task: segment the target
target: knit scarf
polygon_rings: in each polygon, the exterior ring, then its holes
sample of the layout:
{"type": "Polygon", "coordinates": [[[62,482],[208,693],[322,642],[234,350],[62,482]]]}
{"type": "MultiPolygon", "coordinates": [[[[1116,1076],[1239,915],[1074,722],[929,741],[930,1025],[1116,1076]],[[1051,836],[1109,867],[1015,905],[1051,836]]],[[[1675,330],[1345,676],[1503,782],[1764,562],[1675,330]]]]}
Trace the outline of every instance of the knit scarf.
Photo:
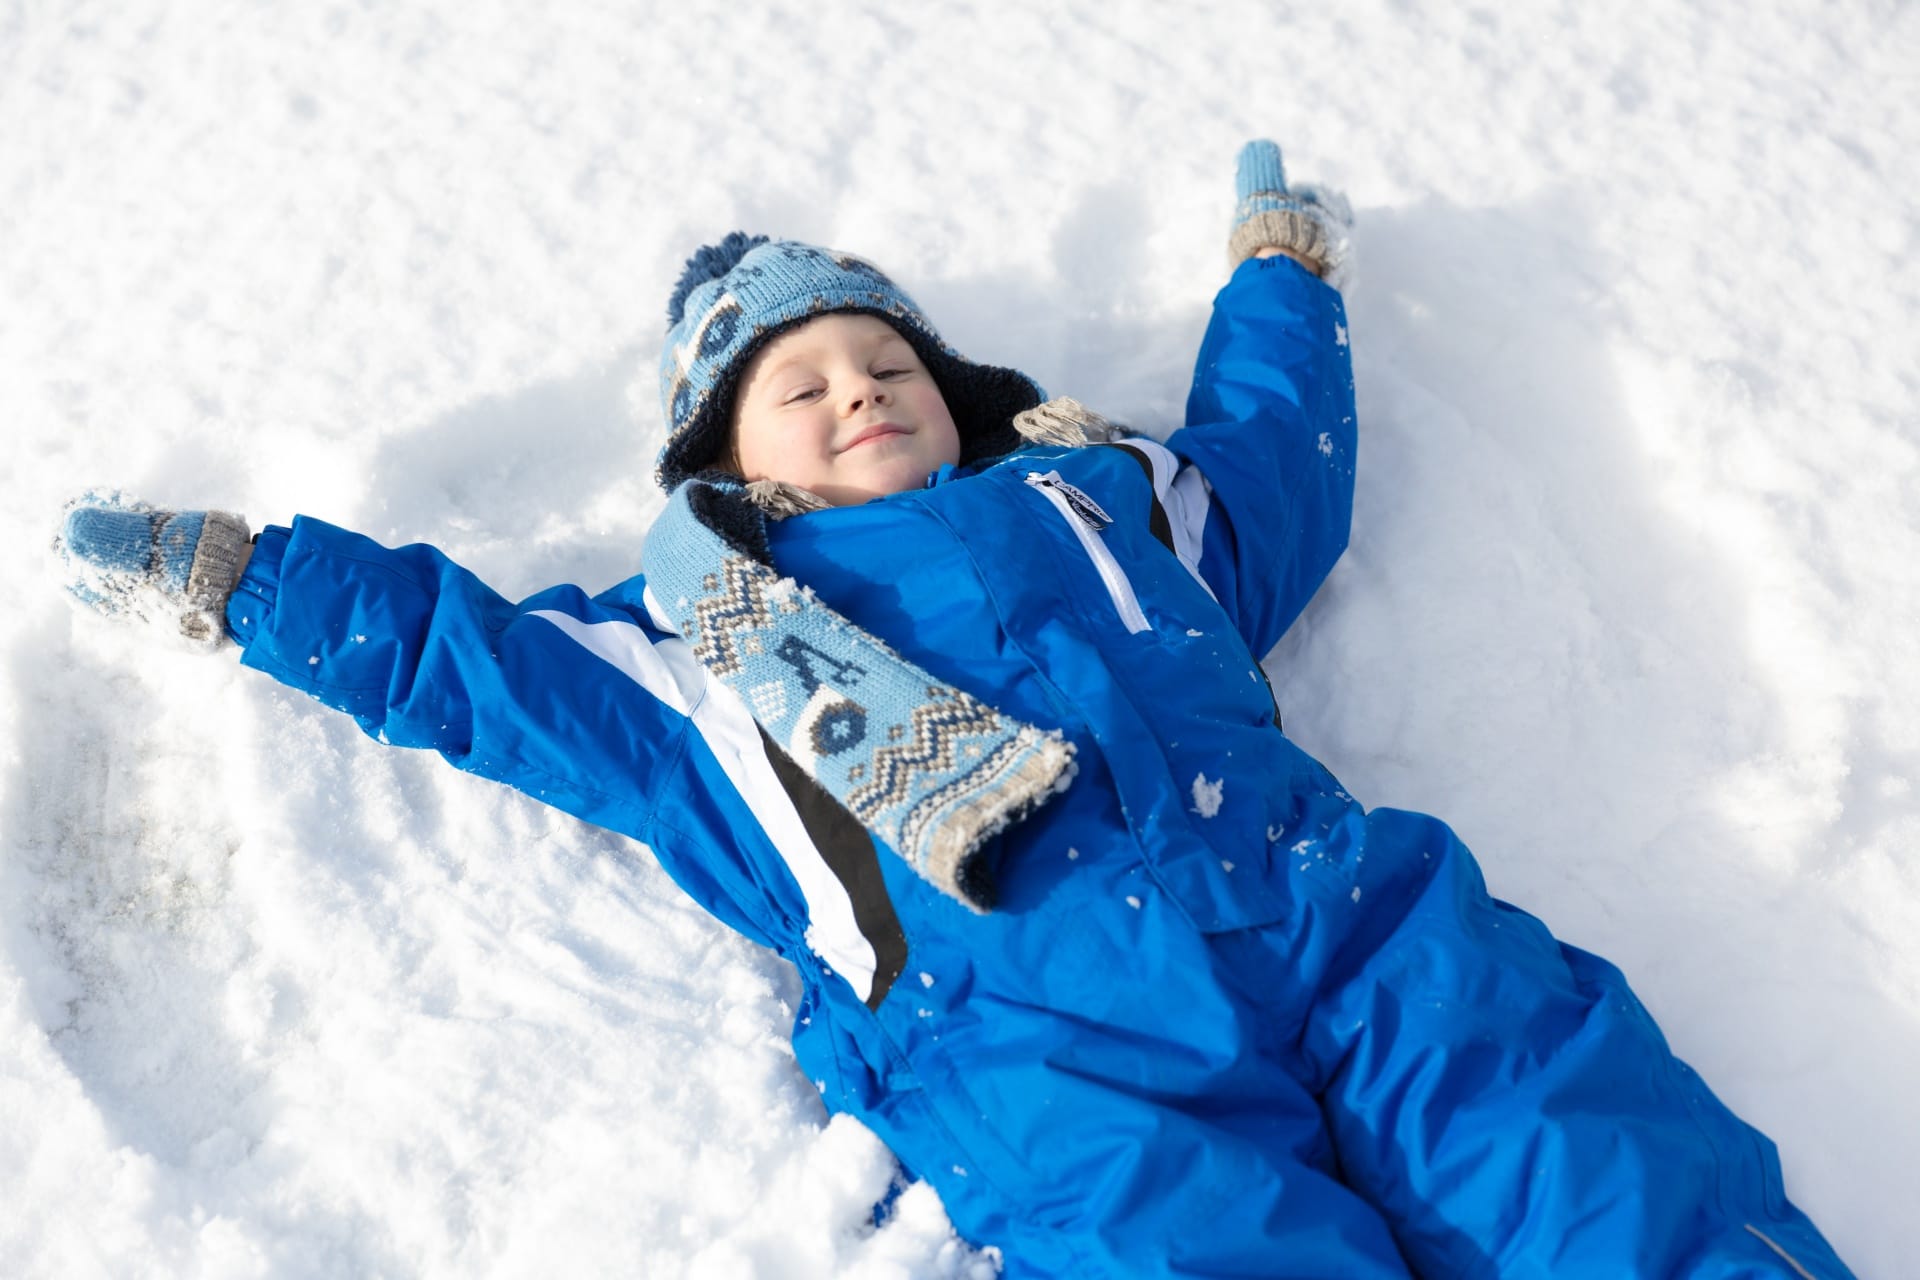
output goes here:
{"type": "Polygon", "coordinates": [[[647,538],[642,561],[650,590],[710,676],[737,694],[768,738],[880,842],[900,855],[921,877],[977,912],[992,906],[992,881],[980,857],[987,839],[1069,785],[1074,773],[1073,746],[1058,733],[1023,723],[936,679],[821,601],[811,590],[773,569],[763,515],[737,483],[709,475],[679,485],[647,538]]]}

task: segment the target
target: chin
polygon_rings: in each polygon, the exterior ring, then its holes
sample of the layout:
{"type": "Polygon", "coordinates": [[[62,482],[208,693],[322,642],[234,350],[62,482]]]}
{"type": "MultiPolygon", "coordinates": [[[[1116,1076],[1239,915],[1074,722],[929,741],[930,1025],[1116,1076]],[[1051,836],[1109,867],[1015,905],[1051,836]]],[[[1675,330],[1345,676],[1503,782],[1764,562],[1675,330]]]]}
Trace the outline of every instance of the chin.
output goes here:
{"type": "Polygon", "coordinates": [[[930,465],[894,462],[848,483],[844,486],[850,490],[858,489],[865,492],[869,498],[889,495],[921,487],[927,475],[936,468],[930,465]]]}
{"type": "Polygon", "coordinates": [[[925,471],[911,471],[910,477],[903,471],[900,478],[891,473],[868,475],[855,478],[842,478],[806,486],[819,496],[835,506],[859,505],[875,498],[919,488],[930,468],[925,471]]]}

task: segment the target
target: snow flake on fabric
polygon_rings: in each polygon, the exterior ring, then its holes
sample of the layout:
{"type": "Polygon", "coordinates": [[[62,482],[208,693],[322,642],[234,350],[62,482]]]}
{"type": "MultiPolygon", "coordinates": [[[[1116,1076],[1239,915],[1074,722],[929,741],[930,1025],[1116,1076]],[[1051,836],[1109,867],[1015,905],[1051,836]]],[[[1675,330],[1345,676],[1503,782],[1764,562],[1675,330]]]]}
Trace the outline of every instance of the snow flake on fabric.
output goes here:
{"type": "Polygon", "coordinates": [[[1210,782],[1203,773],[1196,775],[1191,788],[1194,811],[1204,818],[1212,818],[1217,814],[1223,802],[1224,786],[1224,777],[1210,782]]]}

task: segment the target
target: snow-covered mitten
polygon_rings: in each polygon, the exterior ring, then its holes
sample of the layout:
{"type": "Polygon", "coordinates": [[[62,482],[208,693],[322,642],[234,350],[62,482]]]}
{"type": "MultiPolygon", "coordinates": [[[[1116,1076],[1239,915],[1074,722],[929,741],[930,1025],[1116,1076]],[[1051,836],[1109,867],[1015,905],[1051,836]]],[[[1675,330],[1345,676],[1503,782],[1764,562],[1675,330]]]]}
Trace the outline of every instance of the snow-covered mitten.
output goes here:
{"type": "Polygon", "coordinates": [[[1281,248],[1305,261],[1320,276],[1339,288],[1350,275],[1352,212],[1345,197],[1332,189],[1306,185],[1288,188],[1279,146],[1265,139],[1247,142],[1237,157],[1236,207],[1229,240],[1230,266],[1236,266],[1263,247],[1281,248]]]}
{"type": "Polygon", "coordinates": [[[250,529],[238,516],[221,511],[169,511],[111,494],[90,493],[68,505],[55,548],[67,564],[69,592],[103,614],[137,620],[212,648],[224,640],[224,610],[249,553],[250,529]]]}

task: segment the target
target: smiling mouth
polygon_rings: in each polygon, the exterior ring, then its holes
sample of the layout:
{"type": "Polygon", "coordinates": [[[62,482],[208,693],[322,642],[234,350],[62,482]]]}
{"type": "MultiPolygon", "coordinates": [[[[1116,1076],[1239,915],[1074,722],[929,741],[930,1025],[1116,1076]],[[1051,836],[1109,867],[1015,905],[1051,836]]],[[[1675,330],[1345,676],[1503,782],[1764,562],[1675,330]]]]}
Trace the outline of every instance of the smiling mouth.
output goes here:
{"type": "Polygon", "coordinates": [[[863,429],[839,452],[844,453],[870,442],[892,436],[909,434],[907,429],[896,424],[888,423],[878,423],[863,429]]]}

